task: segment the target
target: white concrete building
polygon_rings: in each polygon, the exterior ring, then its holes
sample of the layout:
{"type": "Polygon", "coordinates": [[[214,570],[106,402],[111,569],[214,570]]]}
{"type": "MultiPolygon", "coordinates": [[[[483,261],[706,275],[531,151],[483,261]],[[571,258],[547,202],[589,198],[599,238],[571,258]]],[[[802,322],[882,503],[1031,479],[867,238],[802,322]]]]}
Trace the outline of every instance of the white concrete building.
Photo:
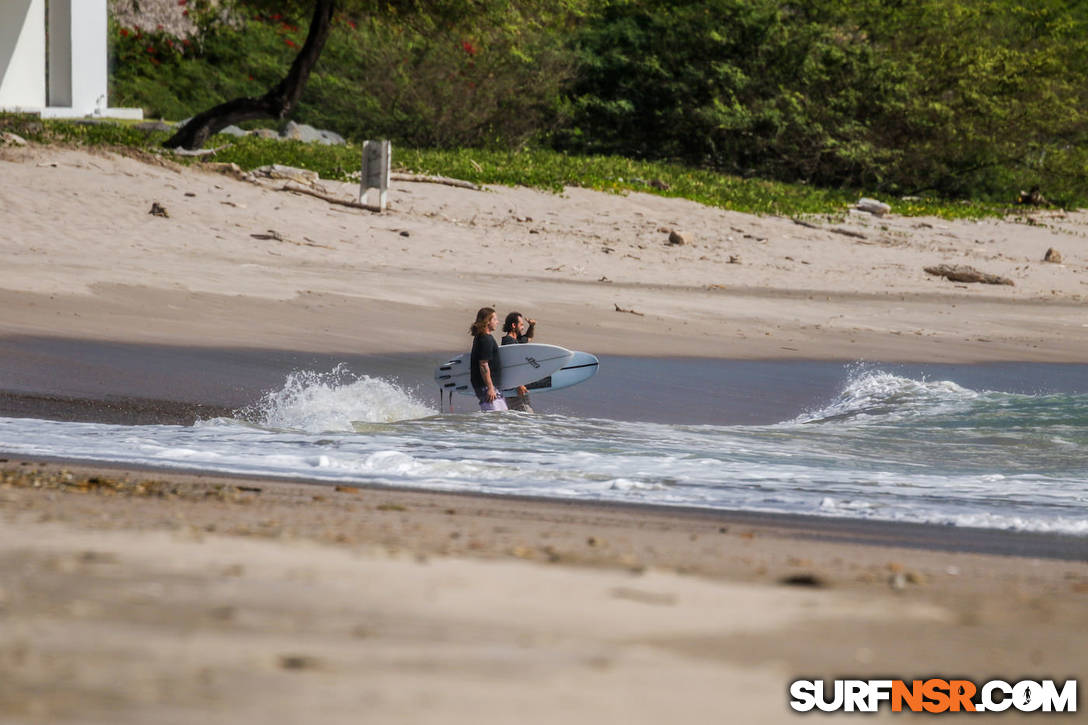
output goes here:
{"type": "Polygon", "coordinates": [[[33,112],[45,117],[104,117],[138,119],[143,118],[142,109],[108,108],[108,43],[107,0],[0,0],[0,111],[33,112]]]}

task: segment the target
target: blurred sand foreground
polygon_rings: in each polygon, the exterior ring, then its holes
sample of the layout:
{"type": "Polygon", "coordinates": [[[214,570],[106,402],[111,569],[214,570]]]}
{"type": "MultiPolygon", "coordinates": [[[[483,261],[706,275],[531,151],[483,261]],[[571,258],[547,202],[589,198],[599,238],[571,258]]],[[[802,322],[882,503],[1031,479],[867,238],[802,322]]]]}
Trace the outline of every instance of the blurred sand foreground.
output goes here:
{"type": "MultiPolygon", "coordinates": [[[[152,163],[101,152],[32,147],[0,150],[0,333],[153,343],[244,346],[322,352],[383,353],[463,349],[476,308],[517,309],[541,321],[541,340],[604,354],[938,362],[1013,361],[1083,362],[1088,359],[1088,212],[1025,211],[1023,221],[955,222],[857,213],[810,228],[782,218],[741,214],[648,194],[615,195],[572,188],[560,194],[504,186],[475,191],[425,183],[393,182],[391,212],[379,215],[280,190],[282,179],[261,185],[148,157],[152,163]],[[924,266],[961,263],[1013,280],[1014,286],[957,283],[925,273],[924,266]],[[684,232],[691,242],[680,247],[667,243],[672,230],[684,232]],[[1062,263],[1042,262],[1049,247],[1062,253],[1062,263]],[[169,216],[149,214],[156,202],[169,216]]],[[[326,192],[350,200],[357,187],[324,182],[326,192]]]]}
{"type": "MultiPolygon", "coordinates": [[[[942,552],[816,540],[801,527],[736,522],[728,516],[637,511],[613,507],[139,473],[7,462],[0,466],[0,722],[216,723],[786,722],[798,717],[788,709],[788,683],[797,678],[873,677],[1072,678],[1088,671],[1088,633],[1084,618],[1088,568],[1084,562],[942,552]]],[[[877,721],[903,717],[883,710],[877,721]]]]}

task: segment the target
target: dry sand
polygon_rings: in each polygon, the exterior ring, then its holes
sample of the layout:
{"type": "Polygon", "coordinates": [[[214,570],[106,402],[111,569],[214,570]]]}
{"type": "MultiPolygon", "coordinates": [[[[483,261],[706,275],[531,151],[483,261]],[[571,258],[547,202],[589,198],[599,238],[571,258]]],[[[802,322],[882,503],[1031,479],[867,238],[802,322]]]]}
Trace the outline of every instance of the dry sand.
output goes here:
{"type": "MultiPolygon", "coordinates": [[[[7,463],[0,489],[0,722],[220,723],[259,722],[779,722],[791,720],[786,688],[797,677],[1077,677],[1088,671],[1088,558],[1077,540],[1059,547],[1070,559],[1010,555],[1011,535],[992,553],[970,553],[934,528],[845,537],[795,521],[373,490],[98,471],[7,463]]],[[[420,183],[394,183],[392,211],[379,216],[201,170],[83,150],[0,149],[0,332],[17,352],[19,336],[356,354],[463,349],[476,307],[516,308],[541,320],[541,340],[608,354],[914,361],[1087,360],[1088,213],[1033,212],[1030,222],[850,217],[813,230],[784,219],[736,214],[654,195],[493,188],[478,192],[420,183]],[[924,274],[924,265],[962,262],[1015,280],[1015,286],[960,285],[924,274]],[[692,245],[669,247],[667,228],[692,234],[692,245]],[[1048,246],[1063,252],[1062,265],[1040,261],[1048,246]],[[170,216],[147,214],[156,201],[170,216]]],[[[350,197],[351,186],[328,184],[329,191],[350,197]]]]}
{"type": "MultiPolygon", "coordinates": [[[[379,215],[288,193],[208,172],[99,153],[51,148],[0,149],[0,243],[6,262],[0,269],[0,333],[157,343],[254,347],[352,353],[452,350],[466,347],[467,327],[480,305],[519,310],[540,320],[540,340],[603,354],[962,362],[997,360],[1081,362],[1088,359],[1088,251],[1088,212],[1033,212],[1029,223],[856,216],[812,230],[787,219],[740,214],[649,194],[614,195],[573,188],[559,194],[503,186],[473,191],[432,184],[394,182],[391,212],[379,215]],[[944,263],[965,264],[1012,279],[1016,286],[960,284],[926,274],[923,267],[944,263]],[[690,233],[693,244],[670,247],[666,230],[690,233]],[[1064,254],[1062,265],[1040,261],[1050,246],[1064,254]],[[155,201],[167,209],[168,218],[148,214],[155,201]]],[[[330,191],[350,198],[351,185],[326,184],[330,191]]]]}

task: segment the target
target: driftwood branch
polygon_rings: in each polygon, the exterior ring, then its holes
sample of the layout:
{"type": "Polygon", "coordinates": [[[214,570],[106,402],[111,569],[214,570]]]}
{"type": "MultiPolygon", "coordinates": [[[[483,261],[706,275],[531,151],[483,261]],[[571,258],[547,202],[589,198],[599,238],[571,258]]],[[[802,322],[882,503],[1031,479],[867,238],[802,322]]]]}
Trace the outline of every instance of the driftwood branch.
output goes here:
{"type": "Polygon", "coordinates": [[[478,191],[482,189],[480,186],[471,182],[446,177],[399,173],[394,173],[389,177],[393,181],[415,182],[428,183],[435,183],[478,191]]]}
{"type": "Polygon", "coordinates": [[[924,268],[928,274],[944,277],[954,282],[980,283],[1011,286],[1015,283],[1010,279],[996,275],[982,272],[968,265],[954,265],[943,264],[924,268]]]}
{"type": "Polygon", "coordinates": [[[311,189],[286,183],[283,187],[278,188],[278,190],[312,196],[323,200],[330,203],[357,209],[369,211],[378,211],[375,207],[348,200],[343,199],[311,189]]]}
{"type": "Polygon", "coordinates": [[[849,237],[863,240],[868,238],[864,234],[843,228],[827,228],[796,218],[792,218],[791,221],[796,224],[806,228],[838,234],[849,237]]]}
{"type": "Polygon", "coordinates": [[[826,230],[828,231],[845,236],[862,240],[866,240],[867,236],[865,234],[844,228],[833,228],[826,230]]]}

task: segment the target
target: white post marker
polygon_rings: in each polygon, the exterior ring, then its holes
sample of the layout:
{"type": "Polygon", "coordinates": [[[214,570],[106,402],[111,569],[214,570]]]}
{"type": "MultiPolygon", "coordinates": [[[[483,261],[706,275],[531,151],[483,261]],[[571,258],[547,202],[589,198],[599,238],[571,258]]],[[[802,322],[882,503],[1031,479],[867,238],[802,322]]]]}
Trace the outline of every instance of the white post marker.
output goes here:
{"type": "Polygon", "coordinates": [[[364,144],[362,155],[362,170],[359,203],[369,207],[382,213],[386,209],[391,167],[391,142],[387,140],[376,141],[367,139],[364,144]]]}

